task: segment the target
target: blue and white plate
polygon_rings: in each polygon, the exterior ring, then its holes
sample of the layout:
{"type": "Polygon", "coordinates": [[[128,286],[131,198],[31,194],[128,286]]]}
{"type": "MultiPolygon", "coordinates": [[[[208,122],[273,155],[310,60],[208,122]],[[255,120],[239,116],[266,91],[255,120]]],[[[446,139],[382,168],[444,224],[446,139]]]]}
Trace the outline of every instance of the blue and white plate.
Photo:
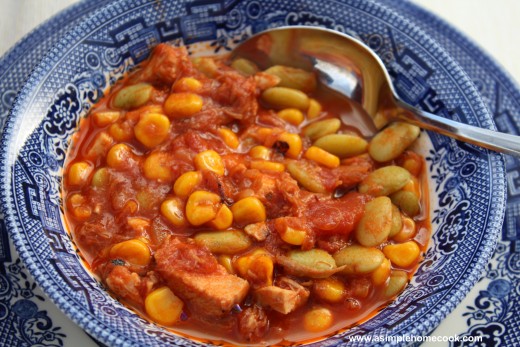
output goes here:
{"type": "MultiPolygon", "coordinates": [[[[482,278],[458,307],[433,333],[438,336],[483,336],[480,346],[520,346],[520,174],[520,158],[505,155],[507,175],[507,206],[502,231],[498,236],[498,243],[492,259],[487,266],[482,278]]],[[[450,54],[463,68],[477,87],[486,105],[492,114],[497,127],[500,131],[520,135],[520,91],[517,85],[487,54],[482,52],[477,46],[447,24],[428,12],[412,4],[398,0],[382,0],[383,3],[406,17],[411,19],[447,50],[450,54]]],[[[450,345],[457,346],[462,344],[454,342],[450,345]]]]}
{"type": "MultiPolygon", "coordinates": [[[[2,169],[2,198],[7,226],[26,266],[46,293],[77,323],[102,342],[113,345],[165,343],[189,344],[146,322],[112,300],[81,266],[60,221],[59,198],[59,173],[67,140],[77,121],[99,97],[103,89],[132,65],[145,57],[151,45],[160,41],[192,43],[200,39],[210,41],[215,52],[227,51],[240,40],[267,27],[289,24],[321,25],[357,35],[381,55],[394,77],[398,91],[409,101],[436,113],[484,127],[493,128],[490,118],[468,78],[434,41],[397,14],[375,4],[357,1],[331,2],[295,1],[225,1],[196,7],[189,4],[140,0],[119,2],[97,12],[80,26],[59,42],[38,66],[16,102],[3,138],[2,169]]],[[[369,321],[348,331],[348,335],[366,333],[371,336],[382,335],[425,334],[433,330],[460,301],[478,279],[490,256],[503,219],[504,175],[501,156],[429,133],[434,151],[426,154],[432,174],[430,184],[436,202],[432,216],[436,232],[418,274],[397,302],[369,321]]],[[[23,278],[20,261],[6,259],[6,294],[5,313],[15,317],[3,330],[22,331],[35,324],[43,314],[47,318],[34,335],[42,337],[33,343],[61,345],[68,330],[55,325],[42,308],[31,280],[23,278]],[[16,290],[25,280],[32,300],[23,300],[16,290]],[[16,323],[30,320],[26,327],[16,323]],[[53,343],[45,343],[51,337],[57,340],[53,343]]],[[[385,4],[407,15],[408,19],[424,19],[427,14],[406,3],[384,0],[385,4]]],[[[432,28],[425,25],[424,29],[439,39],[457,40],[458,34],[442,23],[432,28]]],[[[505,291],[504,282],[497,282],[487,290],[492,295],[512,296],[514,291],[505,291]]],[[[344,343],[344,339],[337,337],[326,341],[331,345],[344,343]]],[[[509,81],[497,70],[498,80],[509,81]]],[[[34,36],[45,34],[41,28],[34,36]]],[[[475,55],[485,57],[475,48],[475,55]]]]}
{"type": "MultiPolygon", "coordinates": [[[[2,213],[0,215],[0,346],[58,346],[71,345],[72,341],[78,341],[79,345],[87,347],[100,345],[92,339],[80,328],[59,310],[54,303],[49,300],[28,272],[9,238],[2,213]]],[[[0,133],[2,133],[5,120],[18,92],[34,67],[57,41],[61,37],[83,19],[104,4],[108,0],[90,0],[70,7],[40,26],[18,43],[0,59],[0,133]]]]}

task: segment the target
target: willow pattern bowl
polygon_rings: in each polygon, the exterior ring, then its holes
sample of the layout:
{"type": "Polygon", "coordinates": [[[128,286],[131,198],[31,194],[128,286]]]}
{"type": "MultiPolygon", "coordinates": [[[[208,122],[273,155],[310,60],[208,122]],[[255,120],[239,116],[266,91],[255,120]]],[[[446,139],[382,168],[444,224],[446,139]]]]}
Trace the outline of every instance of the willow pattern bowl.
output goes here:
{"type": "MultiPolygon", "coordinates": [[[[187,46],[191,54],[225,54],[243,40],[265,29],[285,25],[306,25],[326,27],[353,35],[368,44],[386,64],[398,92],[403,99],[428,111],[469,124],[494,129],[492,119],[471,82],[462,70],[433,40],[396,13],[375,3],[357,0],[321,1],[238,0],[206,2],[193,1],[119,0],[102,7],[61,39],[37,66],[16,99],[3,133],[1,158],[2,206],[8,230],[23,261],[45,293],[76,323],[99,341],[111,346],[136,346],[165,345],[194,346],[200,344],[176,335],[140,317],[112,298],[95,279],[81,260],[65,226],[60,198],[60,181],[68,144],[79,120],[115,81],[148,56],[152,47],[161,42],[187,46]]],[[[351,336],[365,335],[368,339],[355,345],[370,345],[368,338],[387,336],[387,342],[396,343],[407,337],[425,335],[432,331],[457,305],[476,282],[491,256],[503,221],[505,200],[505,172],[503,156],[432,133],[423,132],[416,149],[426,158],[429,173],[430,215],[432,223],[432,239],[414,278],[397,300],[366,321],[315,344],[331,346],[348,345],[351,336]]]]}

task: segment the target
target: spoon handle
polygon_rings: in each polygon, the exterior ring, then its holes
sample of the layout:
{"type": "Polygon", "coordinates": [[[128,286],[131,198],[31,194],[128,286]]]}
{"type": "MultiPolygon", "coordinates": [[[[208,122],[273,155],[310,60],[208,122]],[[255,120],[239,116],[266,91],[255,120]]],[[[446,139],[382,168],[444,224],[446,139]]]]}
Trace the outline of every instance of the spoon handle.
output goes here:
{"type": "Polygon", "coordinates": [[[458,122],[429,113],[409,105],[399,100],[396,100],[400,107],[411,112],[402,112],[399,116],[400,119],[416,125],[425,129],[434,131],[453,138],[492,150],[520,157],[520,136],[494,131],[473,126],[458,122]]]}

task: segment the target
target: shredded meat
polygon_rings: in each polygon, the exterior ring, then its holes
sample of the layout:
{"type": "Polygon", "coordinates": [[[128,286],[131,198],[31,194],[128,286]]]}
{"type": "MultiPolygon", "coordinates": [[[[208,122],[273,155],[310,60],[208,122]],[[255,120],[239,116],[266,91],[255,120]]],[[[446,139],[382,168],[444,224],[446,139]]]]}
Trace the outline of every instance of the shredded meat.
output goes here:
{"type": "Polygon", "coordinates": [[[142,304],[143,300],[140,294],[140,288],[142,284],[141,278],[138,274],[134,272],[130,272],[125,266],[115,266],[109,273],[105,281],[110,290],[114,292],[118,296],[124,299],[138,304],[142,304]]]}
{"type": "Polygon", "coordinates": [[[259,305],[270,308],[283,314],[287,314],[302,306],[307,302],[309,295],[309,290],[308,290],[297,282],[286,277],[282,277],[277,280],[277,286],[266,286],[255,291],[254,296],[259,305]]]}
{"type": "Polygon", "coordinates": [[[238,329],[242,337],[246,340],[250,342],[258,342],[264,337],[268,330],[269,326],[268,318],[263,308],[255,305],[250,307],[245,308],[238,316],[237,325],[238,323],[238,329]]]}

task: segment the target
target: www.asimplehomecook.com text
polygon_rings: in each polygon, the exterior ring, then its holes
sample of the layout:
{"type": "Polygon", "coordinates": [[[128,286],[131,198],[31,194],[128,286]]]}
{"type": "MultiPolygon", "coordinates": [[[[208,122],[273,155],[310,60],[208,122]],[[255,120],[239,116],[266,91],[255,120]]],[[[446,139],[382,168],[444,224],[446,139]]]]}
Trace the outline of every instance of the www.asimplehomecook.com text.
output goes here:
{"type": "Polygon", "coordinates": [[[467,342],[468,346],[474,343],[483,342],[483,336],[461,336],[457,335],[447,336],[437,336],[403,335],[394,336],[378,335],[358,335],[354,336],[347,336],[346,338],[351,342],[369,342],[376,343],[380,342],[387,343],[414,343],[437,342],[447,342],[445,343],[454,342],[458,343],[464,346],[467,342]]]}

